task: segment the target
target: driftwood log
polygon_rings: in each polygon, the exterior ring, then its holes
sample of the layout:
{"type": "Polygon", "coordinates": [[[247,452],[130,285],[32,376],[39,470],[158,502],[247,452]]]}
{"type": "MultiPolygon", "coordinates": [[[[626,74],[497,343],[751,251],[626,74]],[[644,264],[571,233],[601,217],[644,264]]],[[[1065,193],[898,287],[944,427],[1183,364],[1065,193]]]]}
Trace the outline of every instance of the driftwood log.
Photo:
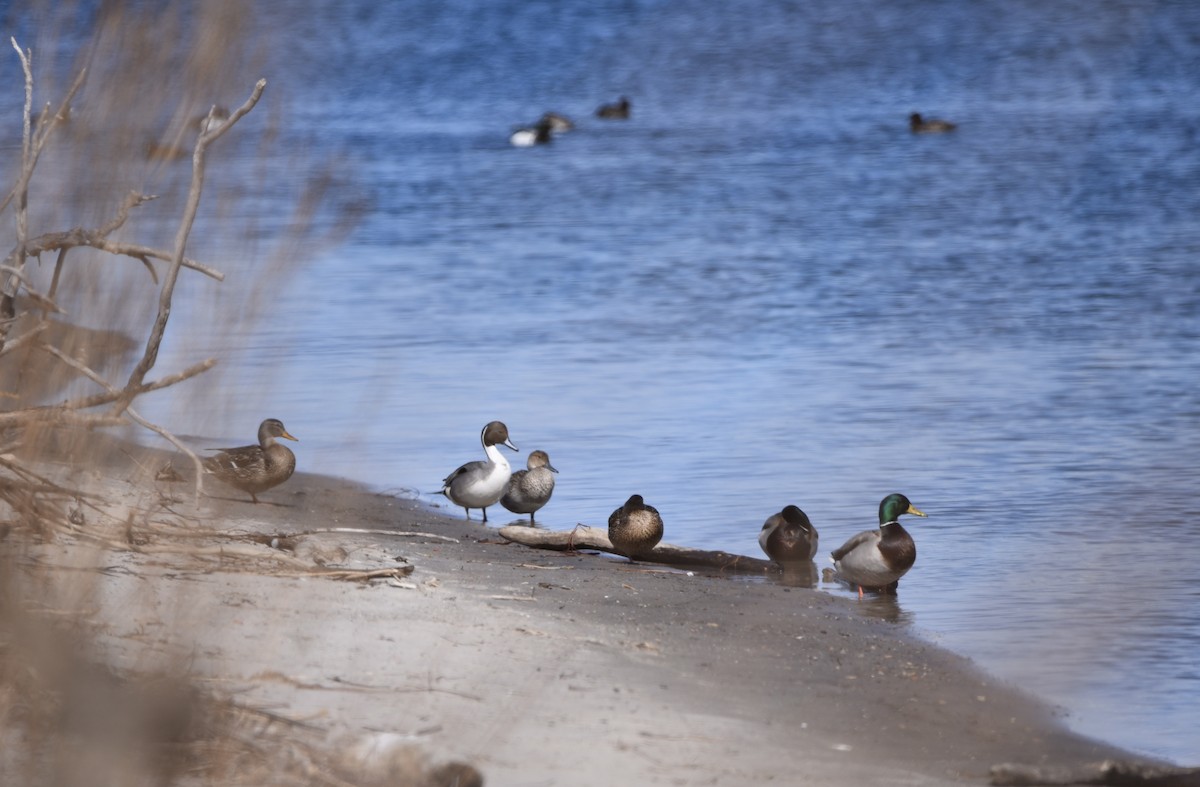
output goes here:
{"type": "MultiPolygon", "coordinates": [[[[553,531],[527,526],[510,525],[499,529],[499,535],[509,541],[536,548],[560,551],[571,551],[579,549],[589,549],[620,555],[607,536],[606,530],[580,524],[570,531],[553,531]]],[[[771,561],[719,551],[709,551],[663,543],[659,543],[644,561],[676,566],[704,567],[743,573],[779,572],[779,567],[771,561]]]]}
{"type": "Polygon", "coordinates": [[[1098,764],[1077,768],[1047,767],[1004,764],[991,767],[991,784],[1009,787],[1033,787],[1037,785],[1105,785],[1109,787],[1195,787],[1200,784],[1200,767],[1176,767],[1126,761],[1110,760],[1098,764]]]}

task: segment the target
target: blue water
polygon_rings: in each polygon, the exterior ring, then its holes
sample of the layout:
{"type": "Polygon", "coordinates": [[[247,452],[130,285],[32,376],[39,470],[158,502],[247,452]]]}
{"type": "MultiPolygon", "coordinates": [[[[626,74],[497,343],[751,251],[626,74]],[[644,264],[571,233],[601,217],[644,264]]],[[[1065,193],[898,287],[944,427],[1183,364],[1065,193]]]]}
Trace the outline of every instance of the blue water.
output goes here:
{"type": "MultiPolygon", "coordinates": [[[[268,76],[270,101],[244,122],[250,136],[279,121],[282,144],[264,161],[233,138],[210,174],[208,200],[230,189],[256,223],[259,243],[228,236],[219,209],[203,216],[194,254],[231,274],[224,285],[188,279],[163,366],[170,369],[219,352],[223,369],[195,385],[203,397],[160,394],[143,409],[181,432],[249,438],[263,416],[279,416],[298,437],[300,467],[416,494],[433,504],[440,479],[460,463],[480,457],[479,430],[501,418],[522,450],[545,449],[560,472],[554,498],[538,517],[549,528],[601,523],[633,491],[663,512],[669,542],[755,554],[761,521],[790,502],[806,510],[821,533],[823,554],[873,522],[880,497],[901,490],[931,516],[912,524],[920,555],[888,615],[1066,710],[1074,729],[1177,762],[1200,762],[1200,526],[1195,518],[1200,464],[1200,6],[1185,3],[977,2],[490,2],[259,2],[246,69],[204,101],[239,104],[257,76],[268,76]],[[294,222],[291,204],[316,175],[293,162],[338,158],[329,204],[357,207],[351,231],[338,235],[333,207],[294,222]],[[580,127],[543,148],[509,147],[508,131],[552,109],[573,117],[580,127]],[[914,110],[960,123],[950,136],[910,136],[906,117],[914,110]],[[591,109],[624,93],[634,104],[629,122],[596,121],[591,109]],[[275,259],[262,240],[282,231],[300,247],[275,259]]],[[[145,176],[154,187],[181,176],[162,167],[145,176]]]]}

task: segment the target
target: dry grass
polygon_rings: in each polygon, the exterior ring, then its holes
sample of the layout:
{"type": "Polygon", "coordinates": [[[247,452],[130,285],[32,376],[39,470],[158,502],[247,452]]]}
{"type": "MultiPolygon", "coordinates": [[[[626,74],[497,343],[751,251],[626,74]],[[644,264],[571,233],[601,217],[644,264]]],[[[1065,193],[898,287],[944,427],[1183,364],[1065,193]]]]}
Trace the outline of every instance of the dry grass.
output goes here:
{"type": "MultiPolygon", "coordinates": [[[[284,231],[265,234],[244,203],[271,174],[257,169],[278,140],[276,121],[287,108],[263,94],[261,53],[245,37],[252,5],[236,0],[177,3],[148,15],[143,4],[33,2],[7,12],[31,40],[7,42],[1,89],[25,98],[23,110],[0,123],[0,139],[17,144],[19,155],[10,158],[3,208],[5,257],[0,270],[0,783],[30,785],[239,785],[310,784],[482,785],[474,769],[456,764],[434,767],[412,747],[330,741],[323,730],[213,692],[182,663],[166,663],[148,650],[133,669],[115,667],[88,619],[112,552],[146,553],[153,545],[158,560],[204,561],[203,545],[170,522],[167,497],[117,518],[96,479],[107,471],[89,433],[103,428],[127,437],[148,431],[174,442],[168,425],[152,424],[137,413],[137,399],[151,389],[168,389],[186,403],[197,375],[208,375],[220,357],[201,355],[173,368],[158,368],[158,350],[173,306],[183,304],[226,315],[207,347],[232,346],[233,337],[261,315],[264,296],[313,243],[309,220],[336,198],[336,165],[307,161],[311,186],[297,195],[290,215],[272,223],[284,231]],[[200,132],[192,123],[220,103],[234,112],[217,130],[200,132]],[[72,569],[41,560],[47,549],[90,553],[72,569]],[[221,282],[229,262],[236,263],[237,285],[221,282]],[[234,150],[213,170],[211,151],[234,150]],[[218,265],[191,256],[207,251],[219,255],[218,265]],[[194,226],[202,226],[205,243],[191,237],[194,226]],[[264,118],[243,123],[252,111],[264,118]]],[[[295,572],[314,568],[260,544],[246,543],[241,570],[263,571],[275,552],[277,569],[295,572]]],[[[221,555],[226,570],[235,551],[227,543],[221,555]]]]}

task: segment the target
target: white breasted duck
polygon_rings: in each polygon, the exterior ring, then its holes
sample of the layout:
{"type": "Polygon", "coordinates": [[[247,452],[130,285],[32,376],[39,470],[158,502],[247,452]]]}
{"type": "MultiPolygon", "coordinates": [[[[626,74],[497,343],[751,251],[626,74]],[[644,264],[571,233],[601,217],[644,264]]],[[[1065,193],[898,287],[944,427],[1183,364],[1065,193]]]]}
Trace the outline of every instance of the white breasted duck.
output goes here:
{"type": "Polygon", "coordinates": [[[552,125],[545,116],[531,126],[519,128],[510,135],[510,143],[517,147],[531,147],[537,145],[549,143],[552,139],[552,125]]]}
{"type": "Polygon", "coordinates": [[[257,504],[257,494],[281,484],[293,475],[296,464],[295,454],[288,448],[276,442],[276,438],[298,441],[296,437],[289,434],[280,420],[271,417],[262,422],[258,430],[258,444],[232,448],[214,449],[218,454],[203,460],[204,472],[211,474],[224,483],[250,494],[253,502],[257,504]]]}
{"type": "Polygon", "coordinates": [[[605,104],[596,109],[595,115],[599,118],[606,119],[629,119],[631,106],[628,98],[623,96],[614,104],[605,104]]]}
{"type": "Polygon", "coordinates": [[[948,121],[937,119],[924,119],[920,113],[912,112],[909,119],[910,131],[913,133],[944,133],[952,131],[958,128],[956,124],[948,121]]]}
{"type": "Polygon", "coordinates": [[[468,519],[471,508],[483,509],[483,522],[487,522],[486,508],[498,502],[504,494],[512,473],[510,464],[500,451],[498,446],[504,446],[514,451],[519,449],[510,441],[506,425],[499,421],[492,421],[483,428],[480,438],[488,461],[476,461],[465,463],[445,478],[440,492],[452,502],[464,508],[468,519]]]}
{"type": "Polygon", "coordinates": [[[760,531],[759,542],[762,549],[773,561],[784,566],[794,564],[811,562],[818,549],[818,534],[805,513],[794,505],[788,505],[779,512],[768,517],[760,531]]]}
{"type": "Polygon", "coordinates": [[[664,531],[662,518],[656,509],[645,504],[642,496],[634,493],[623,506],[613,511],[608,520],[608,536],[615,549],[632,561],[639,557],[648,556],[661,539],[664,531]]]}
{"type": "Polygon", "coordinates": [[[916,546],[910,535],[898,522],[899,515],[910,514],[922,517],[928,516],[919,510],[903,494],[893,493],[882,499],[879,509],[879,529],[860,532],[831,553],[839,579],[857,587],[861,598],[864,589],[894,594],[900,578],[915,564],[916,546]]]}
{"type": "Polygon", "coordinates": [[[529,514],[531,524],[535,524],[535,512],[541,508],[550,500],[555,484],[554,474],[559,472],[551,465],[547,452],[535,449],[527,458],[527,469],[513,472],[506,491],[500,502],[509,511],[520,514],[529,514]]]}

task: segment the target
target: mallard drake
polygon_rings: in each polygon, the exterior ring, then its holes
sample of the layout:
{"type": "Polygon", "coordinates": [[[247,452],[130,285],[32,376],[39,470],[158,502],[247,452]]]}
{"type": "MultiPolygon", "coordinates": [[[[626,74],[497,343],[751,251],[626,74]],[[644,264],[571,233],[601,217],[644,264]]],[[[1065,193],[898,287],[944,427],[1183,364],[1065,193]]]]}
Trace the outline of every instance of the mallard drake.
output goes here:
{"type": "Polygon", "coordinates": [[[530,515],[531,524],[535,523],[534,514],[550,500],[555,484],[554,474],[559,472],[551,465],[547,452],[540,450],[533,450],[527,458],[527,469],[513,472],[504,495],[500,501],[505,508],[514,513],[530,515]]]}
{"type": "Polygon", "coordinates": [[[607,119],[628,119],[630,116],[630,104],[629,99],[623,96],[614,104],[608,104],[602,105],[596,110],[595,114],[598,118],[607,119]]]}
{"type": "Polygon", "coordinates": [[[292,476],[296,465],[295,455],[289,448],[276,442],[276,438],[298,441],[296,437],[289,434],[280,420],[271,417],[262,422],[258,430],[258,444],[232,448],[213,449],[217,454],[204,460],[204,470],[223,482],[250,494],[253,502],[257,504],[257,494],[281,484],[292,476]]]}
{"type": "Polygon", "coordinates": [[[642,496],[634,493],[623,506],[613,511],[608,520],[608,536],[615,549],[632,561],[641,556],[647,556],[660,541],[663,534],[663,523],[658,511],[654,508],[645,504],[642,496]]]}
{"type": "Polygon", "coordinates": [[[922,517],[928,516],[919,510],[903,494],[893,493],[882,499],[879,509],[879,529],[860,532],[831,553],[839,578],[858,587],[860,597],[865,589],[884,592],[895,592],[899,580],[914,564],[916,557],[916,547],[910,535],[898,522],[899,515],[910,514],[922,517]]]}
{"type": "Polygon", "coordinates": [[[481,433],[481,441],[488,460],[469,462],[461,466],[445,478],[440,493],[446,496],[449,500],[465,509],[467,520],[471,508],[483,509],[483,522],[487,522],[486,508],[498,502],[504,494],[512,473],[510,465],[497,446],[504,446],[514,451],[519,451],[510,440],[506,425],[498,420],[486,424],[481,433]]]}
{"type": "Polygon", "coordinates": [[[768,517],[759,533],[759,543],[764,552],[773,560],[781,565],[811,562],[816,553],[818,546],[818,534],[805,513],[794,505],[788,505],[779,512],[768,517]]]}
{"type": "Polygon", "coordinates": [[[925,120],[920,113],[914,112],[910,114],[910,131],[913,133],[944,133],[952,131],[958,126],[954,123],[938,119],[933,119],[925,120]]]}

